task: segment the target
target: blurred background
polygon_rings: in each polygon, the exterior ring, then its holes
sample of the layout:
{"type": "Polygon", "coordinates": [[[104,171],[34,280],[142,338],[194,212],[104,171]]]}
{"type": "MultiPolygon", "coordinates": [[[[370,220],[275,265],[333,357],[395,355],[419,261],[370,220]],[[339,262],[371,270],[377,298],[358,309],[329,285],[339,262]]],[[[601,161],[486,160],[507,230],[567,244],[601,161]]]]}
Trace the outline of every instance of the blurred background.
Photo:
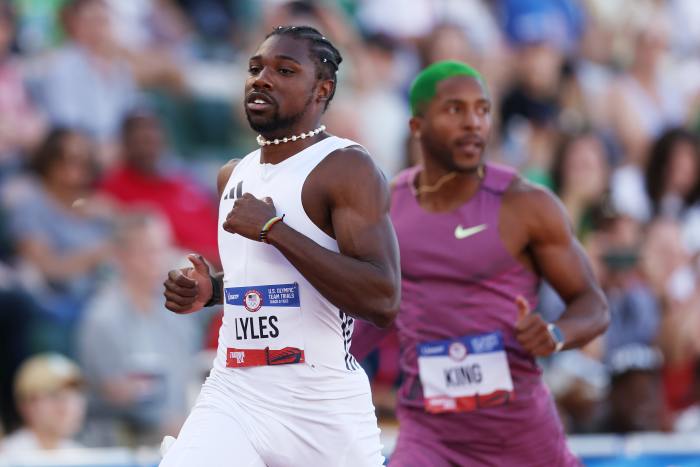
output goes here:
{"type": "MultiPolygon", "coordinates": [[[[487,158],[515,167],[533,182],[549,187],[560,197],[610,302],[613,322],[606,334],[581,350],[562,353],[541,363],[571,440],[596,439],[611,451],[624,451],[608,437],[577,437],[582,434],[676,433],[675,437],[642,438],[662,440],[694,439],[699,457],[700,397],[700,1],[689,0],[0,0],[0,428],[0,461],[25,453],[60,455],[56,448],[103,448],[92,462],[97,466],[112,448],[155,448],[165,434],[176,435],[212,362],[220,320],[220,309],[177,317],[163,307],[162,283],[168,270],[183,264],[184,253],[199,252],[217,266],[215,173],[228,159],[242,157],[257,146],[244,118],[242,99],[248,56],[275,25],[310,24],[326,34],[342,53],[338,91],[323,120],[331,132],[363,143],[388,178],[420,160],[420,148],[409,138],[407,89],[418,70],[436,60],[457,59],[470,63],[485,74],[497,112],[487,158]]],[[[363,364],[371,377],[379,420],[390,439],[396,428],[394,416],[398,347],[391,338],[363,364]]],[[[555,320],[564,305],[544,283],[538,312],[555,320]]],[[[662,441],[666,447],[687,448],[688,442],[662,441]]]]}

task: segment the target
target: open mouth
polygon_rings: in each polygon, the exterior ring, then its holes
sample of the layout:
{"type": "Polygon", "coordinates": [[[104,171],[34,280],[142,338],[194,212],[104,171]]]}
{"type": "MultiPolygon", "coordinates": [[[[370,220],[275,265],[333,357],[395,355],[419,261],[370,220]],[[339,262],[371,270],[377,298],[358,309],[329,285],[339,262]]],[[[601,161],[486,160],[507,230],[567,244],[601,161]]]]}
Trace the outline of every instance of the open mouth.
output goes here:
{"type": "Polygon", "coordinates": [[[256,112],[261,112],[269,109],[275,106],[276,104],[273,98],[265,93],[259,92],[251,92],[248,96],[246,100],[246,109],[256,112]]]}
{"type": "Polygon", "coordinates": [[[480,150],[485,146],[483,141],[480,137],[471,135],[460,138],[455,141],[455,145],[460,149],[467,151],[471,151],[480,150]]]}

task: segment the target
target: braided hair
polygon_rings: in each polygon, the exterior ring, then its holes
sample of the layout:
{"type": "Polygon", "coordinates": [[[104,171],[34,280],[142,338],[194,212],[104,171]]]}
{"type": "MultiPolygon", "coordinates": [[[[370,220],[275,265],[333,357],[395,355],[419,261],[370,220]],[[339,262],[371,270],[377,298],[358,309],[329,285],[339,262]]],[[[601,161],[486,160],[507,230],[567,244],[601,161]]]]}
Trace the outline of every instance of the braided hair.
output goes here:
{"type": "Polygon", "coordinates": [[[316,66],[317,79],[322,80],[329,80],[333,81],[333,87],[325,104],[324,110],[327,108],[335,93],[337,82],[337,73],[339,66],[342,61],[342,57],[340,53],[332,43],[315,28],[308,26],[278,26],[272,32],[267,35],[265,39],[274,36],[288,36],[296,39],[305,40],[309,43],[309,47],[310,55],[316,66]]]}

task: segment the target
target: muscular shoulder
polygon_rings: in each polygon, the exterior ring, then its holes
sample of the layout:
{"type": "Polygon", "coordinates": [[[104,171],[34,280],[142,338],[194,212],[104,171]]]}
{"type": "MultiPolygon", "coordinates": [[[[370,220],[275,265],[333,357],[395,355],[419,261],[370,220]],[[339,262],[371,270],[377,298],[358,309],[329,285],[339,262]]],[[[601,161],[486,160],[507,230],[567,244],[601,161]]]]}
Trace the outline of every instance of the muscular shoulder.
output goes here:
{"type": "Polygon", "coordinates": [[[518,224],[524,225],[532,242],[562,240],[571,236],[572,232],[568,216],[562,204],[556,196],[548,189],[534,184],[517,177],[508,188],[504,194],[503,201],[508,213],[518,217],[518,224]]]}
{"type": "Polygon", "coordinates": [[[371,157],[365,149],[360,146],[349,146],[347,147],[338,149],[329,154],[319,165],[319,169],[332,173],[342,174],[356,176],[368,176],[384,178],[382,173],[377,167],[371,157]]]}
{"type": "Polygon", "coordinates": [[[388,185],[386,179],[367,152],[361,146],[351,146],[344,148],[338,149],[327,156],[314,171],[317,179],[324,187],[324,191],[328,193],[332,202],[339,203],[347,201],[347,197],[357,198],[364,195],[382,199],[388,199],[388,185]]]}
{"type": "Polygon", "coordinates": [[[241,159],[231,159],[224,165],[220,169],[217,178],[217,185],[219,196],[220,198],[223,191],[230,177],[233,170],[240,160],[241,159]]]}

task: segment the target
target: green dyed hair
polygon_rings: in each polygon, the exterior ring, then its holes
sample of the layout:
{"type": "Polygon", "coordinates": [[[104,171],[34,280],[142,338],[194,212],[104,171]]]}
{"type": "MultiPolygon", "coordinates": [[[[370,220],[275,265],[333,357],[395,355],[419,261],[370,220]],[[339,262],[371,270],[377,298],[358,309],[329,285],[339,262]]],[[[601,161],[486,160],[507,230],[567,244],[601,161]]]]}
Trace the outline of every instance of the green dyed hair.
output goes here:
{"type": "Polygon", "coordinates": [[[456,76],[467,76],[475,78],[485,86],[482,75],[475,69],[467,64],[459,61],[450,60],[446,60],[431,64],[420,72],[411,84],[409,97],[412,114],[415,116],[419,114],[425,104],[434,98],[437,91],[437,85],[442,81],[448,78],[456,76]]]}

